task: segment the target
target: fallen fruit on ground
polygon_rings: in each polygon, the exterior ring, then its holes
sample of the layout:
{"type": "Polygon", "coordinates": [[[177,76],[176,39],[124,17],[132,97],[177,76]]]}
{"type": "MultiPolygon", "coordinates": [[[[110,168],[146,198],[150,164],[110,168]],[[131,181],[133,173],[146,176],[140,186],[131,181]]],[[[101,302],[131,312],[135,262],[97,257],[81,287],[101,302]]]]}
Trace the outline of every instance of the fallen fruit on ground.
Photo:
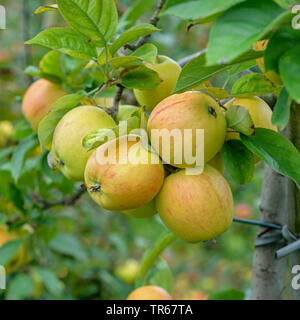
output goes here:
{"type": "Polygon", "coordinates": [[[184,169],[167,177],[161,190],[157,198],[157,206],[158,212],[162,220],[169,229],[176,235],[184,241],[193,243],[195,242],[211,240],[227,230],[232,223],[233,215],[233,199],[231,190],[229,184],[225,179],[217,170],[210,166],[206,165],[202,174],[198,175],[186,175],[184,169]]]}
{"type": "Polygon", "coordinates": [[[113,119],[104,111],[98,107],[90,106],[82,106],[73,109],[66,114],[64,116],[60,121],[57,126],[54,133],[51,152],[54,165],[69,179],[76,181],[84,181],[84,171],[88,159],[92,153],[92,151],[86,152],[82,145],[82,139],[89,133],[95,130],[106,128],[111,129],[116,125],[113,119]]]}
{"type": "Polygon", "coordinates": [[[172,300],[172,298],[168,292],[164,289],[160,287],[156,286],[148,285],[150,286],[143,286],[136,289],[132,292],[131,292],[127,298],[127,300],[172,300]]]}
{"type": "Polygon", "coordinates": [[[149,218],[153,216],[157,213],[156,204],[156,202],[154,198],[152,201],[143,206],[136,209],[129,210],[122,212],[129,216],[134,218],[141,219],[149,218]]]}
{"type": "Polygon", "coordinates": [[[224,142],[227,128],[225,117],[218,103],[211,97],[203,93],[195,91],[191,91],[180,94],[175,94],[161,101],[155,108],[150,115],[148,123],[148,133],[150,137],[152,146],[160,155],[164,161],[178,168],[194,167],[196,162],[188,163],[184,157],[185,142],[191,143],[192,154],[195,155],[196,151],[200,152],[204,147],[204,162],[211,160],[221,149],[224,142]],[[204,145],[200,142],[196,142],[196,129],[204,129],[204,145]],[[170,149],[165,141],[168,141],[172,130],[179,132],[179,136],[171,136],[170,145],[170,149]],[[184,140],[184,129],[192,129],[192,135],[184,140]],[[178,142],[183,141],[182,146],[178,142]]]}
{"type": "Polygon", "coordinates": [[[122,212],[126,210],[136,209],[147,204],[154,199],[161,187],[164,179],[164,170],[159,158],[157,155],[146,150],[139,138],[137,141],[130,141],[129,136],[124,136],[109,141],[101,146],[92,154],[87,163],[85,171],[85,181],[91,196],[99,205],[108,210],[122,212]]]}
{"type": "Polygon", "coordinates": [[[151,69],[157,72],[161,80],[161,84],[154,89],[144,90],[135,89],[134,92],[136,98],[139,104],[146,107],[146,110],[150,111],[161,101],[165,98],[172,94],[172,93],[175,88],[181,69],[177,62],[170,58],[166,56],[159,55],[155,64],[146,63],[146,66],[151,69]]]}
{"type": "Polygon", "coordinates": [[[47,115],[51,108],[52,104],[67,93],[57,85],[49,81],[44,79],[40,79],[35,82],[29,87],[24,96],[22,104],[22,112],[34,131],[37,131],[40,121],[47,115]]]}

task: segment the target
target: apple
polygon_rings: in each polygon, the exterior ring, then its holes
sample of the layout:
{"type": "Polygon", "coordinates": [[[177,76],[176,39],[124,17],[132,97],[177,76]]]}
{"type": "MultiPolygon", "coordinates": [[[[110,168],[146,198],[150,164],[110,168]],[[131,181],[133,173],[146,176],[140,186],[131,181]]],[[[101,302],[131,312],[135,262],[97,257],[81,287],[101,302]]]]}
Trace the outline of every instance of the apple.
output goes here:
{"type": "Polygon", "coordinates": [[[221,157],[221,153],[219,152],[215,157],[208,162],[208,164],[215,168],[216,169],[222,174],[224,173],[224,164],[221,157]]]}
{"type": "Polygon", "coordinates": [[[157,212],[155,199],[152,200],[152,201],[143,206],[136,209],[135,209],[124,211],[122,212],[129,216],[134,218],[141,219],[148,218],[154,216],[157,212]]]}
{"type": "Polygon", "coordinates": [[[95,130],[105,128],[110,129],[116,126],[115,122],[106,112],[99,108],[94,106],[80,106],[69,111],[59,122],[54,132],[52,144],[52,149],[51,149],[54,166],[58,169],[69,179],[75,181],[84,181],[84,172],[87,161],[93,151],[86,152],[82,145],[82,139],[89,133],[95,130]]]}
{"type": "Polygon", "coordinates": [[[123,121],[127,121],[134,113],[140,109],[140,108],[135,106],[129,105],[120,105],[119,108],[118,112],[117,119],[118,122],[123,121]]]}
{"type": "Polygon", "coordinates": [[[134,93],[137,100],[140,105],[146,107],[146,110],[150,111],[161,101],[165,98],[172,94],[173,90],[174,90],[181,71],[181,68],[177,62],[170,58],[166,56],[158,55],[155,64],[146,63],[147,67],[157,72],[161,80],[161,84],[155,88],[146,90],[134,89],[134,93]]]}
{"type": "Polygon", "coordinates": [[[126,283],[131,284],[133,284],[138,276],[140,267],[139,262],[134,259],[128,259],[118,264],[114,272],[117,277],[126,283]]]}
{"type": "Polygon", "coordinates": [[[117,211],[121,212],[141,207],[152,201],[159,191],[164,181],[164,171],[162,163],[157,155],[146,150],[141,140],[135,141],[130,141],[129,136],[123,136],[109,141],[97,148],[88,160],[85,171],[85,181],[89,192],[92,198],[103,208],[112,211],[117,211]]]}
{"type": "Polygon", "coordinates": [[[246,203],[238,203],[235,207],[235,216],[239,218],[246,219],[247,219],[251,218],[252,212],[251,207],[246,203]]]}
{"type": "Polygon", "coordinates": [[[12,122],[11,122],[7,120],[3,120],[5,121],[0,121],[0,149],[6,146],[12,138],[14,133],[14,128],[12,122]]]}
{"type": "MultiPolygon", "coordinates": [[[[280,76],[276,71],[272,70],[266,71],[264,61],[264,57],[260,57],[262,58],[258,58],[256,61],[261,70],[265,75],[268,79],[276,85],[281,85],[283,84],[280,76]]],[[[253,50],[258,51],[263,51],[267,48],[269,41],[270,40],[260,40],[262,41],[257,41],[253,46],[253,50]]]]}
{"type": "Polygon", "coordinates": [[[129,295],[126,300],[173,300],[169,293],[164,289],[160,287],[151,285],[147,285],[149,286],[143,286],[136,289],[132,292],[129,295]]]}
{"type": "MultiPolygon", "coordinates": [[[[271,120],[272,116],[272,111],[268,104],[264,100],[259,97],[255,96],[247,96],[249,97],[234,98],[227,102],[224,106],[228,109],[234,105],[241,106],[245,107],[248,111],[253,121],[255,127],[267,128],[272,130],[277,131],[277,127],[273,125],[271,120]]],[[[236,133],[228,132],[226,136],[226,140],[240,139],[240,134],[236,133]]]]}
{"type": "Polygon", "coordinates": [[[208,300],[208,295],[204,292],[200,290],[195,289],[197,290],[192,290],[189,292],[188,293],[183,299],[184,300],[208,300]]]}
{"type": "Polygon", "coordinates": [[[23,99],[22,106],[22,112],[34,131],[37,132],[38,126],[41,120],[47,115],[51,108],[52,104],[67,93],[57,85],[47,80],[43,79],[39,79],[30,86],[26,92],[23,99]]]}
{"type": "Polygon", "coordinates": [[[210,240],[216,237],[227,230],[231,224],[233,219],[233,198],[231,190],[226,180],[217,170],[210,166],[206,165],[202,174],[196,175],[186,175],[184,169],[167,177],[161,190],[157,198],[157,207],[159,215],[166,226],[176,235],[184,241],[192,243],[210,240]]]}
{"type": "Polygon", "coordinates": [[[175,94],[161,101],[154,109],[150,115],[148,122],[148,133],[150,137],[152,146],[160,155],[164,161],[178,168],[194,167],[197,163],[187,163],[183,157],[184,153],[184,141],[181,148],[176,146],[176,138],[172,138],[170,144],[170,152],[165,151],[162,145],[163,141],[168,138],[171,130],[180,130],[182,138],[186,129],[192,129],[192,144],[192,150],[194,155],[197,150],[201,151],[201,146],[204,150],[204,162],[207,162],[216,156],[223,146],[226,134],[227,127],[225,117],[219,105],[213,98],[206,94],[196,91],[191,91],[180,94],[175,94]],[[204,129],[204,145],[200,145],[196,143],[196,129],[204,129]],[[178,156],[180,161],[175,161],[178,156]],[[160,131],[166,129],[166,131],[160,131]]]}
{"type": "MultiPolygon", "coordinates": [[[[14,255],[5,265],[5,270],[7,274],[9,274],[13,272],[20,267],[28,263],[30,259],[27,246],[25,242],[23,242],[20,246],[17,251],[14,255]]],[[[22,230],[19,235],[19,233],[15,231],[9,231],[9,229],[7,225],[4,225],[0,226],[0,248],[7,243],[16,240],[20,239],[25,233],[25,230],[22,230]]]]}

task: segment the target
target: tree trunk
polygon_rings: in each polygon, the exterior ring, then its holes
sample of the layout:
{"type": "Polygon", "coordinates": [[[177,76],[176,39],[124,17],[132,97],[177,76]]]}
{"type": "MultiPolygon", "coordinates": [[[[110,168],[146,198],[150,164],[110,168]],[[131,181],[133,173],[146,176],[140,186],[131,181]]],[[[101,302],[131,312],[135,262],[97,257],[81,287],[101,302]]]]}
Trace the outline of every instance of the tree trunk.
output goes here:
{"type": "MultiPolygon", "coordinates": [[[[300,234],[300,191],[297,187],[296,184],[289,180],[288,185],[288,189],[289,197],[288,201],[289,223],[289,227],[291,231],[297,234],[300,234]]],[[[300,149],[300,105],[294,103],[291,108],[291,119],[287,134],[287,136],[292,142],[299,151],[300,149]]],[[[291,271],[294,265],[300,265],[300,255],[299,251],[294,253],[289,256],[289,273],[291,276],[291,271]]],[[[290,285],[291,298],[295,300],[300,300],[300,290],[295,290],[290,285]]]]}
{"type": "MultiPolygon", "coordinates": [[[[290,230],[299,233],[300,229],[300,195],[299,190],[295,184],[290,180],[278,174],[265,165],[265,172],[260,211],[261,211],[260,220],[266,222],[270,222],[284,224],[288,224],[290,230]]],[[[294,264],[300,264],[300,256],[298,251],[287,258],[283,258],[279,260],[275,259],[275,253],[279,248],[283,246],[283,243],[277,243],[255,248],[253,264],[252,287],[251,299],[258,300],[280,300],[284,298],[284,292],[286,288],[286,281],[287,259],[289,262],[289,267],[290,271],[294,264]]],[[[291,119],[289,124],[282,134],[292,141],[297,148],[300,149],[300,105],[293,104],[291,108],[291,119]]],[[[300,290],[293,290],[291,287],[291,295],[292,299],[300,299],[300,290]]],[[[260,229],[259,232],[265,229],[260,229]]]]}
{"type": "MultiPolygon", "coordinates": [[[[279,260],[275,260],[275,252],[283,245],[276,243],[263,246],[256,247],[254,255],[252,281],[252,290],[251,299],[258,300],[278,300],[283,299],[283,294],[285,287],[286,258],[279,260]]],[[[286,178],[278,174],[266,165],[265,167],[264,182],[262,191],[260,211],[261,211],[260,220],[266,222],[285,224],[287,223],[286,204],[287,195],[286,184],[286,178]]],[[[264,229],[259,228],[259,233],[261,233],[264,229]]]]}

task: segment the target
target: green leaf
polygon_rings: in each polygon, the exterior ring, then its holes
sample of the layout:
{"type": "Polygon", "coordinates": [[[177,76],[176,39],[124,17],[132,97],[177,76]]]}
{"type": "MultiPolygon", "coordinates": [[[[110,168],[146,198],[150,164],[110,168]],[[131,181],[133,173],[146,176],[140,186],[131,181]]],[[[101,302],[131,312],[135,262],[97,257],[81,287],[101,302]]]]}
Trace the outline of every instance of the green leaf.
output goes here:
{"type": "Polygon", "coordinates": [[[160,79],[158,74],[154,71],[146,67],[139,67],[125,73],[122,77],[121,82],[123,86],[127,88],[146,89],[152,89],[156,87],[160,84],[160,79]]]}
{"type": "Polygon", "coordinates": [[[90,40],[96,42],[97,46],[103,46],[114,37],[117,26],[118,20],[118,13],[114,1],[110,0],[92,0],[88,1],[76,0],[57,0],[59,10],[64,18],[72,28],[90,40]]]}
{"type": "Polygon", "coordinates": [[[57,50],[63,53],[76,57],[85,59],[89,59],[97,57],[96,49],[89,45],[87,41],[81,38],[76,32],[69,28],[50,28],[41,32],[36,36],[32,39],[25,42],[25,44],[32,45],[37,45],[49,48],[53,50],[57,50]]]}
{"type": "Polygon", "coordinates": [[[259,40],[265,36],[270,31],[284,21],[290,16],[290,12],[284,10],[271,0],[253,0],[249,1],[243,2],[229,9],[220,16],[214,24],[211,30],[208,47],[207,56],[208,64],[228,63],[250,49],[255,41],[259,40]]]}
{"type": "Polygon", "coordinates": [[[32,278],[28,275],[26,274],[17,274],[10,282],[7,290],[6,299],[9,300],[23,300],[30,297],[32,295],[34,288],[34,282],[32,278]]]}
{"type": "Polygon", "coordinates": [[[50,51],[42,58],[39,64],[39,65],[41,72],[47,74],[52,75],[58,78],[62,81],[63,81],[65,77],[62,71],[61,66],[61,53],[57,51],[50,51]]]}
{"type": "Polygon", "coordinates": [[[161,253],[176,239],[176,237],[173,233],[167,232],[162,235],[149,249],[147,249],[143,256],[141,264],[140,272],[140,276],[142,280],[144,280],[148,273],[150,269],[154,264],[158,258],[161,253]]]}
{"type": "Polygon", "coordinates": [[[110,51],[112,55],[118,51],[121,47],[130,42],[142,36],[150,34],[154,32],[158,32],[160,30],[159,29],[151,24],[143,23],[145,24],[140,24],[133,27],[128,30],[119,36],[113,43],[110,48],[110,51]]]}
{"type": "Polygon", "coordinates": [[[207,87],[208,88],[204,88],[197,90],[206,93],[213,96],[216,99],[220,100],[229,98],[229,94],[226,90],[221,88],[207,87]]]}
{"type": "Polygon", "coordinates": [[[3,226],[6,222],[6,218],[4,214],[5,213],[0,213],[0,226],[3,226]]]}
{"type": "Polygon", "coordinates": [[[124,127],[122,130],[122,124],[121,123],[113,128],[111,129],[102,129],[96,130],[88,134],[83,138],[82,143],[82,144],[84,148],[87,152],[96,148],[102,145],[108,141],[127,134],[130,134],[130,131],[134,129],[139,128],[140,122],[140,117],[136,116],[133,116],[126,119],[126,131],[124,127]]]}
{"type": "Polygon", "coordinates": [[[268,80],[268,79],[264,74],[256,73],[251,73],[243,76],[236,81],[232,87],[231,96],[249,96],[249,95],[253,96],[264,95],[272,93],[279,93],[281,89],[281,87],[275,87],[272,82],[268,80]]]}
{"type": "Polygon", "coordinates": [[[13,138],[14,141],[18,141],[27,137],[32,134],[33,134],[33,131],[29,123],[25,120],[18,122],[16,126],[15,125],[15,130],[13,138]]]}
{"type": "Polygon", "coordinates": [[[38,135],[41,145],[49,149],[51,148],[52,140],[54,131],[58,123],[63,116],[69,111],[78,105],[80,101],[85,95],[77,92],[76,94],[65,95],[59,99],[51,106],[51,110],[47,115],[40,123],[38,129],[38,135]]]}
{"type": "Polygon", "coordinates": [[[177,93],[182,92],[195,87],[202,82],[207,80],[231,68],[240,64],[263,56],[263,52],[256,52],[252,50],[235,59],[235,60],[230,63],[226,64],[206,66],[206,54],[204,53],[193,59],[188,63],[184,67],[181,72],[174,92],[177,93]]]}
{"type": "Polygon", "coordinates": [[[88,259],[87,253],[80,241],[75,235],[66,233],[59,233],[49,244],[50,248],[58,253],[70,256],[80,261],[87,261],[88,259]]]}
{"type": "Polygon", "coordinates": [[[246,135],[252,135],[254,132],[254,124],[252,119],[249,113],[248,109],[243,106],[236,105],[232,105],[226,112],[226,118],[227,126],[232,129],[246,135]]]}
{"type": "Polygon", "coordinates": [[[23,140],[21,140],[14,152],[12,158],[12,176],[15,182],[18,182],[19,177],[21,176],[25,161],[33,150],[38,146],[38,142],[35,135],[31,135],[23,140]]]}
{"type": "Polygon", "coordinates": [[[240,140],[230,140],[225,142],[223,146],[221,156],[222,156],[222,160],[228,173],[235,182],[239,184],[248,184],[252,180],[254,173],[254,157],[252,153],[248,150],[240,140]]]}
{"type": "MultiPolygon", "coordinates": [[[[21,191],[16,185],[12,184],[10,184],[9,187],[9,196],[12,202],[16,208],[17,208],[24,213],[26,212],[24,208],[24,199],[21,191]]],[[[24,165],[24,172],[25,170],[26,169],[24,165]]]]}
{"type": "Polygon", "coordinates": [[[131,3],[127,10],[122,16],[120,19],[120,23],[119,24],[118,29],[127,29],[131,27],[139,18],[141,16],[150,8],[155,1],[156,0],[136,0],[132,5],[131,3]]]}
{"type": "MultiPolygon", "coordinates": [[[[172,272],[170,268],[165,260],[161,258],[158,258],[158,260],[154,268],[153,274],[147,279],[147,283],[151,285],[158,286],[163,288],[170,293],[172,293],[173,289],[174,280],[172,272]]],[[[149,274],[151,273],[150,271],[149,274]]]]}
{"type": "Polygon", "coordinates": [[[208,300],[244,300],[245,298],[245,293],[239,290],[233,289],[227,289],[229,290],[220,291],[213,293],[209,296],[208,300]]]}
{"type": "Polygon", "coordinates": [[[41,6],[37,9],[34,12],[35,15],[41,13],[49,11],[56,11],[58,8],[57,4],[52,4],[54,5],[41,6]]]}
{"type": "Polygon", "coordinates": [[[284,83],[288,92],[293,99],[299,102],[300,100],[300,46],[295,47],[295,48],[288,51],[280,58],[279,63],[279,69],[282,80],[284,83]]]}
{"type": "Polygon", "coordinates": [[[276,132],[269,129],[261,128],[256,128],[255,136],[247,136],[240,134],[242,142],[246,145],[246,147],[250,150],[257,155],[267,163],[272,169],[281,174],[295,181],[299,188],[300,186],[300,156],[299,152],[296,148],[290,141],[280,134],[276,132]]]}
{"type": "Polygon", "coordinates": [[[132,66],[140,65],[142,64],[141,59],[136,57],[130,56],[120,56],[122,57],[117,57],[113,58],[108,61],[110,66],[116,69],[123,68],[134,67],[132,66]]]}
{"type": "Polygon", "coordinates": [[[60,297],[62,295],[64,288],[64,283],[58,279],[58,278],[55,273],[51,270],[43,268],[35,268],[34,271],[40,276],[45,287],[52,295],[56,297],[60,297]]]}
{"type": "Polygon", "coordinates": [[[210,1],[204,0],[168,0],[168,1],[163,12],[165,14],[170,14],[185,19],[202,19],[210,17],[220,13],[239,3],[246,1],[247,0],[226,0],[228,1],[220,0],[208,0],[210,1]]]}
{"type": "Polygon", "coordinates": [[[125,121],[134,116],[140,116],[140,109],[142,108],[138,107],[129,105],[120,105],[118,111],[117,121],[119,122],[121,121],[125,121]]]}
{"type": "Polygon", "coordinates": [[[156,46],[152,44],[148,43],[149,44],[145,44],[132,53],[131,56],[137,57],[152,64],[154,64],[156,60],[158,52],[158,50],[156,46]]]}
{"type": "Polygon", "coordinates": [[[230,75],[235,75],[249,69],[253,67],[257,64],[257,63],[255,59],[240,64],[233,67],[228,71],[230,75]]]}
{"type": "Polygon", "coordinates": [[[286,88],[283,88],[277,100],[274,110],[272,114],[272,124],[278,127],[279,130],[283,130],[287,125],[290,117],[290,110],[291,100],[287,91],[286,88]]]}
{"type": "Polygon", "coordinates": [[[84,148],[87,152],[96,148],[100,146],[110,140],[116,138],[116,135],[113,129],[100,129],[95,131],[94,131],[85,136],[82,141],[82,144],[84,148]]]}
{"type": "Polygon", "coordinates": [[[293,7],[293,4],[294,6],[297,2],[298,4],[300,3],[299,0],[272,0],[274,1],[280,6],[285,9],[289,9],[293,7]]]}
{"type": "Polygon", "coordinates": [[[296,46],[300,47],[300,35],[298,30],[295,30],[290,27],[284,26],[276,31],[269,41],[266,49],[264,55],[264,63],[266,71],[273,70],[278,73],[279,71],[279,60],[282,55],[289,50],[295,48],[296,46]]]}
{"type": "Polygon", "coordinates": [[[15,255],[22,243],[22,240],[15,240],[6,243],[2,246],[0,248],[0,265],[4,265],[8,262],[9,262],[11,258],[15,255]]]}
{"type": "Polygon", "coordinates": [[[56,76],[49,74],[43,73],[38,67],[34,66],[29,66],[25,68],[24,73],[31,76],[35,77],[42,78],[46,79],[52,82],[60,84],[61,83],[61,79],[56,76]]]}

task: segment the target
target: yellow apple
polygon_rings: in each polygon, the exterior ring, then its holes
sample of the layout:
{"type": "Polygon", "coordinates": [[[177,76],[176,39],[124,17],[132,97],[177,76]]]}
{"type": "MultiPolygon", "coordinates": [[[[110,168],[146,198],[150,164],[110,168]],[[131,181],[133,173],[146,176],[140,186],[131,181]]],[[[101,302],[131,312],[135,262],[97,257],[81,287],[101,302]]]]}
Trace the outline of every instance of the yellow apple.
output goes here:
{"type": "Polygon", "coordinates": [[[29,87],[24,96],[22,104],[22,112],[34,131],[37,131],[40,121],[47,115],[51,108],[52,104],[68,93],[63,90],[57,85],[49,81],[44,79],[40,79],[35,82],[29,87]]]}
{"type": "Polygon", "coordinates": [[[6,120],[2,121],[0,121],[0,148],[1,148],[5,147],[12,138],[12,137],[14,133],[14,129],[13,125],[10,121],[6,120]]]}
{"type": "MultiPolygon", "coordinates": [[[[273,125],[271,120],[272,116],[272,111],[268,104],[264,100],[259,97],[253,96],[248,96],[250,97],[234,98],[232,99],[224,105],[228,109],[234,105],[241,106],[245,107],[248,111],[253,121],[255,127],[259,127],[273,130],[277,132],[277,127],[273,125]]],[[[226,136],[226,140],[239,139],[241,134],[233,132],[228,132],[226,136]]],[[[229,128],[228,131],[233,130],[229,128]]]]}
{"type": "Polygon", "coordinates": [[[143,286],[136,289],[132,292],[131,292],[127,298],[127,300],[173,300],[169,293],[164,289],[160,287],[151,285],[147,285],[149,286],[143,286]]]}
{"type": "Polygon", "coordinates": [[[138,102],[141,106],[146,106],[146,110],[150,111],[161,101],[165,98],[172,94],[173,90],[174,90],[181,71],[181,67],[175,61],[168,57],[159,55],[155,64],[146,63],[146,66],[151,69],[157,72],[161,80],[161,84],[154,89],[144,90],[134,89],[134,93],[136,98],[138,102]]]}
{"type": "Polygon", "coordinates": [[[131,284],[133,284],[138,276],[140,267],[139,266],[139,262],[134,259],[128,259],[118,264],[115,270],[115,275],[120,279],[126,283],[131,284]]]}
{"type": "Polygon", "coordinates": [[[129,119],[134,113],[140,109],[140,108],[135,106],[129,105],[120,105],[119,108],[118,112],[117,119],[118,122],[123,121],[125,121],[129,119]]]}
{"type": "Polygon", "coordinates": [[[150,115],[148,123],[148,133],[150,137],[153,148],[158,152],[164,161],[178,168],[194,167],[196,163],[188,164],[184,158],[184,150],[185,146],[183,137],[185,129],[192,129],[192,145],[193,155],[203,147],[204,153],[204,162],[210,161],[221,149],[224,143],[227,127],[225,117],[218,103],[211,97],[203,93],[195,91],[191,91],[180,94],[175,94],[161,101],[155,108],[150,115]],[[182,148],[178,147],[177,143],[179,139],[176,137],[171,137],[170,146],[170,152],[167,152],[162,145],[172,130],[180,129],[182,144],[182,148]],[[196,129],[204,129],[204,145],[196,141],[196,129]],[[175,154],[180,160],[176,161],[175,154]]]}
{"type": "Polygon", "coordinates": [[[158,212],[162,220],[169,229],[176,235],[184,241],[193,243],[203,241],[211,240],[227,230],[232,222],[234,214],[232,192],[226,180],[217,170],[210,166],[206,165],[202,174],[198,175],[186,175],[184,170],[172,174],[166,178],[162,189],[157,197],[157,206],[158,212]]]}
{"type": "MultiPolygon", "coordinates": [[[[259,57],[256,61],[261,70],[270,81],[277,85],[281,85],[283,84],[281,78],[279,74],[273,70],[270,70],[266,72],[265,68],[264,59],[262,56],[260,59],[259,57]]],[[[253,50],[258,51],[263,51],[267,48],[269,40],[260,40],[262,41],[257,41],[257,42],[253,44],[253,50]]]]}
{"type": "MultiPolygon", "coordinates": [[[[6,263],[4,267],[7,274],[9,274],[13,272],[20,267],[29,262],[30,258],[28,252],[27,245],[23,242],[13,257],[6,263]]],[[[23,235],[17,233],[16,231],[9,231],[8,227],[7,225],[3,225],[1,226],[0,227],[0,247],[1,247],[7,243],[18,239],[23,235]]]]}
{"type": "Polygon", "coordinates": [[[224,164],[221,157],[221,153],[219,152],[215,157],[208,162],[208,164],[215,168],[216,169],[222,174],[224,173],[224,164]]]}
{"type": "Polygon", "coordinates": [[[52,152],[53,163],[68,179],[76,181],[84,181],[84,171],[88,159],[92,153],[92,151],[86,152],[82,144],[83,138],[89,133],[95,130],[104,128],[111,129],[116,125],[114,121],[106,112],[99,108],[94,106],[81,106],[71,110],[61,119],[56,128],[54,133],[51,152],[52,152]]]}
{"type": "Polygon", "coordinates": [[[135,141],[131,141],[127,136],[123,136],[109,141],[101,146],[92,154],[87,163],[85,171],[85,181],[91,196],[100,206],[107,210],[123,212],[124,211],[138,208],[147,204],[154,198],[161,188],[164,178],[164,171],[163,166],[158,156],[145,149],[141,140],[135,141]]]}
{"type": "Polygon", "coordinates": [[[124,211],[122,212],[129,216],[134,218],[141,219],[148,218],[154,216],[157,212],[155,199],[145,205],[136,209],[135,209],[124,211]]]}

